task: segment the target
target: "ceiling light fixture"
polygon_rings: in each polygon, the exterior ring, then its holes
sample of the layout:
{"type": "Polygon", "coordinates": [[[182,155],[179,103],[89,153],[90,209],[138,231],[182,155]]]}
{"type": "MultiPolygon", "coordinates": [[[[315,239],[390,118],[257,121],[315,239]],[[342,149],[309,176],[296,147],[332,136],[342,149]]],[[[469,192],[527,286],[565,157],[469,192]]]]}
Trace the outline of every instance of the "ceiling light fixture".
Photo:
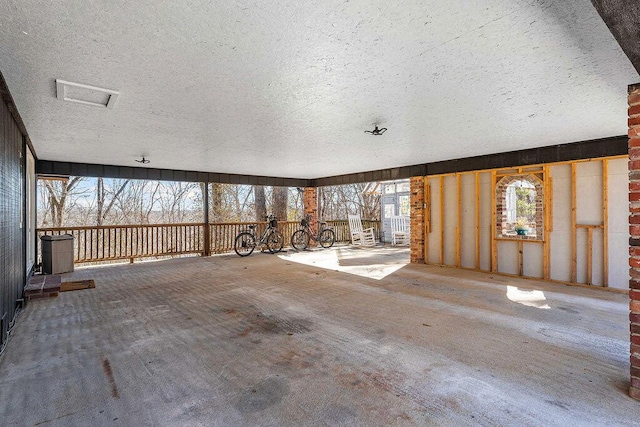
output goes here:
{"type": "Polygon", "coordinates": [[[381,135],[388,130],[386,129],[388,128],[381,128],[379,129],[376,123],[373,123],[375,127],[373,131],[370,131],[366,130],[363,132],[368,133],[374,135],[381,135]]]}
{"type": "Polygon", "coordinates": [[[137,158],[135,161],[142,164],[146,164],[150,163],[150,160],[146,159],[145,156],[142,156],[141,160],[137,160],[137,158]]]}

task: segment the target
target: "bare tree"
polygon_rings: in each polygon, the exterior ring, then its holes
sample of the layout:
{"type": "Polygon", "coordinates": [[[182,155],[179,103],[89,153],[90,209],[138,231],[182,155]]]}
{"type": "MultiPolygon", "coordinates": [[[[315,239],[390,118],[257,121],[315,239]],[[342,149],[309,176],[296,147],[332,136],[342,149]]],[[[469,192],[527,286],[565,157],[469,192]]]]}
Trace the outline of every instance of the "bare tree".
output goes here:
{"type": "Polygon", "coordinates": [[[196,213],[192,202],[189,196],[197,191],[198,183],[172,182],[165,182],[161,184],[163,194],[159,199],[163,222],[178,223],[189,221],[190,222],[196,220],[202,221],[202,210],[196,213]]]}
{"type": "Polygon", "coordinates": [[[286,221],[288,219],[287,212],[289,191],[288,187],[273,187],[272,196],[272,211],[275,217],[282,221],[286,221]]]}
{"type": "MultiPolygon", "coordinates": [[[[56,227],[61,227],[65,216],[65,208],[69,198],[79,195],[77,191],[79,184],[83,182],[84,178],[75,176],[68,179],[52,180],[39,180],[43,183],[46,190],[47,198],[47,204],[51,220],[51,226],[56,227]]],[[[46,224],[46,216],[42,221],[46,224]]]]}
{"type": "Polygon", "coordinates": [[[266,199],[264,186],[258,186],[260,185],[254,187],[254,192],[255,194],[254,199],[255,207],[256,221],[263,221],[265,216],[267,215],[266,199]]]}
{"type": "Polygon", "coordinates": [[[367,183],[355,184],[321,187],[318,192],[319,204],[319,214],[322,218],[329,219],[344,219],[350,214],[358,214],[364,219],[380,220],[380,193],[377,191],[372,191],[371,188],[377,188],[367,183]]]}
{"type": "Polygon", "coordinates": [[[97,202],[96,225],[100,226],[103,225],[105,219],[113,207],[116,201],[128,185],[131,180],[125,180],[114,193],[114,191],[105,190],[104,181],[100,176],[97,181],[97,202]],[[108,196],[111,196],[106,206],[105,205],[108,196]]]}

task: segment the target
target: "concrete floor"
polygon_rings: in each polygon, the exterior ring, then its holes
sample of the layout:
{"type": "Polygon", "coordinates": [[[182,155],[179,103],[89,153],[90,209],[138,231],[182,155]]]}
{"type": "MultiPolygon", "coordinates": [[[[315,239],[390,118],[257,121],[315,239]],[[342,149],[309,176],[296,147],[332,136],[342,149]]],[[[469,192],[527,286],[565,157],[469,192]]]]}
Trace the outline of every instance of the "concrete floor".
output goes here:
{"type": "Polygon", "coordinates": [[[256,253],[247,258],[230,255],[79,269],[62,280],[94,278],[96,289],[62,293],[58,298],[33,301],[20,317],[0,366],[0,425],[121,425],[292,426],[313,425],[637,425],[640,421],[640,403],[627,397],[629,348],[627,295],[420,265],[406,265],[409,250],[396,248],[356,249],[345,247],[328,250],[272,255],[256,253]]]}

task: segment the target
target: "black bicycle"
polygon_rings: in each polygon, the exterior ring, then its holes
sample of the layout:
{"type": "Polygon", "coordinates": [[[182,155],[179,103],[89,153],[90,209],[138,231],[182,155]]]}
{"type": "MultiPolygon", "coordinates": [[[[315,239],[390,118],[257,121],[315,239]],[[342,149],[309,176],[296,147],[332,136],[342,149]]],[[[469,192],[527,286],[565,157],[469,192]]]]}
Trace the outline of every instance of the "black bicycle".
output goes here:
{"type": "Polygon", "coordinates": [[[255,229],[257,225],[249,225],[247,230],[245,230],[238,234],[235,240],[234,249],[237,254],[242,257],[250,255],[258,245],[262,246],[266,246],[270,253],[276,253],[281,251],[283,247],[284,239],[283,235],[277,229],[277,219],[272,215],[264,217],[268,221],[266,227],[259,240],[256,239],[255,229]]]}
{"type": "Polygon", "coordinates": [[[318,233],[314,234],[310,227],[311,216],[307,215],[301,221],[302,228],[298,230],[292,235],[291,242],[292,246],[297,250],[303,250],[307,248],[311,239],[319,243],[324,248],[329,248],[335,243],[335,234],[333,230],[326,227],[326,222],[319,222],[318,233]]]}

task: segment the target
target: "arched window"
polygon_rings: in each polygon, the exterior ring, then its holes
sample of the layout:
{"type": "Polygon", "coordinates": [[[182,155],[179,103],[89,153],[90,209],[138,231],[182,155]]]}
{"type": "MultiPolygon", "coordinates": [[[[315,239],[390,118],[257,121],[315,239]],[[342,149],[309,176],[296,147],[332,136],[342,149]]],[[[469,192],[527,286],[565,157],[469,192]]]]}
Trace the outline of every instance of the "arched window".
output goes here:
{"type": "Polygon", "coordinates": [[[496,213],[497,237],[501,237],[532,240],[543,240],[543,202],[544,198],[542,180],[534,174],[526,175],[511,175],[502,178],[496,185],[496,213]]]}

